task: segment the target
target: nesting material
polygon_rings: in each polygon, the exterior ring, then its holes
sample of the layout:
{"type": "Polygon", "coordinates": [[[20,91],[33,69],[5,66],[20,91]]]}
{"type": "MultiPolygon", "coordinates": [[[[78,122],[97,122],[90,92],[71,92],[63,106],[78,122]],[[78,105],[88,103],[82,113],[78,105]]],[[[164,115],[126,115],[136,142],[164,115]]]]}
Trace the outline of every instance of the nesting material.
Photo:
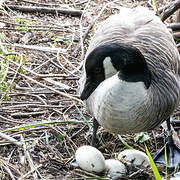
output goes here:
{"type": "Polygon", "coordinates": [[[91,172],[97,172],[97,173],[101,172],[105,170],[105,161],[104,157],[101,152],[97,149],[91,146],[80,146],[82,147],[78,148],[75,154],[75,157],[78,164],[81,169],[91,172]]]}
{"type": "Polygon", "coordinates": [[[137,150],[127,149],[129,150],[125,150],[120,153],[119,152],[118,159],[121,160],[122,160],[126,162],[131,163],[136,166],[139,165],[141,165],[146,166],[150,164],[148,156],[143,152],[138,150],[137,150]]]}
{"type": "Polygon", "coordinates": [[[127,171],[127,170],[124,164],[122,163],[118,160],[112,159],[107,159],[109,160],[105,160],[105,164],[107,173],[107,176],[113,179],[118,179],[126,175],[127,171]]]}

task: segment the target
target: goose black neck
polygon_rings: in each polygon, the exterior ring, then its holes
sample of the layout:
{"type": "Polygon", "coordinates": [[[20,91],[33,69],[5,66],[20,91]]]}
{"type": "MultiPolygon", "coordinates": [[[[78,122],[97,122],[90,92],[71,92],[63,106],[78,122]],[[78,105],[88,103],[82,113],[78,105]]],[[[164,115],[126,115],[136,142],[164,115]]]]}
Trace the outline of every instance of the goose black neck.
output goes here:
{"type": "Polygon", "coordinates": [[[151,81],[151,73],[149,69],[148,68],[146,61],[144,57],[138,48],[134,47],[134,46],[121,43],[113,43],[111,44],[107,44],[99,46],[92,51],[89,55],[86,60],[86,67],[88,67],[88,62],[92,61],[98,66],[103,66],[103,61],[106,57],[110,57],[111,58],[111,62],[114,67],[117,71],[119,71],[118,77],[123,80],[129,82],[136,82],[140,81],[144,82],[144,83],[147,89],[150,85],[151,81]]]}

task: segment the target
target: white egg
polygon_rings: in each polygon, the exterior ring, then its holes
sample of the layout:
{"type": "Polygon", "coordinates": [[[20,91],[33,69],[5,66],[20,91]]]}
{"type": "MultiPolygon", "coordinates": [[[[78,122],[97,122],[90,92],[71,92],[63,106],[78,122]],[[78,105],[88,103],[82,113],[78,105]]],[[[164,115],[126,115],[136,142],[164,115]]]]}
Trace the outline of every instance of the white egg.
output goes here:
{"type": "Polygon", "coordinates": [[[75,157],[78,164],[81,169],[91,172],[102,172],[105,168],[105,161],[104,157],[101,152],[97,149],[91,146],[83,146],[79,148],[78,148],[75,154],[75,157]]]}
{"type": "Polygon", "coordinates": [[[126,175],[127,171],[127,170],[124,164],[122,163],[118,160],[112,159],[107,159],[109,160],[105,160],[105,164],[106,168],[105,166],[107,172],[107,176],[108,176],[113,179],[117,179],[125,175],[126,175]]]}
{"type": "Polygon", "coordinates": [[[135,165],[141,165],[146,166],[150,164],[148,156],[143,152],[138,150],[128,149],[129,150],[125,150],[119,153],[118,158],[120,160],[124,159],[127,162],[129,162],[135,165]]]}

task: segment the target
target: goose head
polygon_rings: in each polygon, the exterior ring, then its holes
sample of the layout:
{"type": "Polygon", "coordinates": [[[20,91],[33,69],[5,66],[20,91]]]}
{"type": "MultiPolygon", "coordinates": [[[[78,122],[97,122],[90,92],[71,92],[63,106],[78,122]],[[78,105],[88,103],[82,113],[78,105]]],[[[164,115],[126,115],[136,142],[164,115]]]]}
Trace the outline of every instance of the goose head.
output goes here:
{"type": "Polygon", "coordinates": [[[107,73],[109,68],[114,69],[118,74],[118,78],[121,80],[128,82],[139,82],[139,81],[143,82],[146,88],[148,89],[151,83],[151,73],[148,67],[144,57],[141,52],[137,48],[127,44],[119,43],[110,43],[112,44],[107,44],[96,47],[93,51],[90,52],[86,59],[85,67],[86,73],[86,80],[83,91],[82,91],[81,95],[81,99],[83,100],[87,100],[88,98],[95,90],[99,85],[102,82],[107,78],[107,73]],[[107,61],[109,61],[108,65],[107,66],[107,61]]]}

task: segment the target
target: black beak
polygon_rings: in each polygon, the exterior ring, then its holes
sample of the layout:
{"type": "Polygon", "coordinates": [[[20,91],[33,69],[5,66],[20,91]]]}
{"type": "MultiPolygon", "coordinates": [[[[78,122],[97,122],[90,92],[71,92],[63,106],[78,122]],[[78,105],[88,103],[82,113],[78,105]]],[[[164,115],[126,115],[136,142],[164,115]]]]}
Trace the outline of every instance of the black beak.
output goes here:
{"type": "Polygon", "coordinates": [[[80,100],[84,100],[88,99],[88,98],[93,92],[97,87],[99,84],[100,83],[95,83],[86,81],[86,83],[84,87],[83,92],[82,91],[80,98],[82,99],[80,100]]]}
{"type": "Polygon", "coordinates": [[[91,78],[87,78],[86,81],[85,85],[80,97],[82,101],[83,100],[89,99],[88,98],[98,86],[104,79],[103,75],[101,78],[98,78],[97,78],[95,82],[94,81],[93,82],[91,78]],[[98,82],[97,80],[98,79],[98,82]]]}

